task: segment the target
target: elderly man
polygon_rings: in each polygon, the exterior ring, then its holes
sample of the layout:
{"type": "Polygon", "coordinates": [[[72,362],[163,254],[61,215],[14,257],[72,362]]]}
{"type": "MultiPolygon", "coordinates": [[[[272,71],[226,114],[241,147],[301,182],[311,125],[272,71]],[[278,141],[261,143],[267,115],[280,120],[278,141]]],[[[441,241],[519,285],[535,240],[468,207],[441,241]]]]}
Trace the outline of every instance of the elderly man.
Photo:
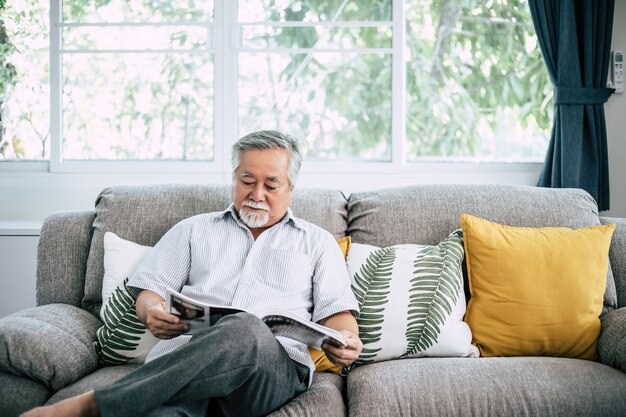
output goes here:
{"type": "Polygon", "coordinates": [[[334,364],[347,365],[357,359],[362,347],[355,318],[358,306],[350,287],[350,281],[342,254],[332,235],[319,227],[293,216],[289,208],[302,158],[299,144],[293,138],[276,131],[262,131],[247,135],[234,144],[232,158],[233,172],[232,203],[225,211],[198,215],[182,221],[165,234],[126,285],[136,296],[137,315],[160,341],[149,354],[145,364],[110,386],[97,389],[50,406],[31,410],[26,416],[79,415],[127,416],[216,415],[247,416],[264,415],[278,408],[307,389],[311,383],[314,366],[306,346],[291,339],[276,337],[254,314],[241,313],[224,316],[212,326],[192,336],[184,335],[189,326],[164,309],[165,288],[171,287],[208,303],[235,306],[254,313],[273,308],[279,308],[343,332],[348,347],[323,346],[326,355],[334,364]]]}

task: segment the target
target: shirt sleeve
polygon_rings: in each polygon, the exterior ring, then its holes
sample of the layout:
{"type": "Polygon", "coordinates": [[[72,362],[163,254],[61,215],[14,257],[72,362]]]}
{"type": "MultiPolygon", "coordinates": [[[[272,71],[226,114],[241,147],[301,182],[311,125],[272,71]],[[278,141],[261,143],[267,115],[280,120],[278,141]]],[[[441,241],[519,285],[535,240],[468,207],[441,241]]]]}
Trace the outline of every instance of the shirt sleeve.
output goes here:
{"type": "Polygon", "coordinates": [[[339,246],[332,235],[325,231],[324,234],[320,239],[321,245],[319,258],[314,269],[313,282],[313,306],[312,321],[317,322],[339,312],[348,310],[352,312],[355,317],[358,317],[358,303],[351,287],[351,282],[345,260],[339,246]]]}
{"type": "Polygon", "coordinates": [[[142,290],[150,290],[165,298],[167,287],[179,291],[188,280],[191,262],[190,240],[192,228],[192,223],[188,220],[183,220],[170,229],[160,240],[153,249],[140,264],[126,285],[130,293],[136,298],[142,290]]]}

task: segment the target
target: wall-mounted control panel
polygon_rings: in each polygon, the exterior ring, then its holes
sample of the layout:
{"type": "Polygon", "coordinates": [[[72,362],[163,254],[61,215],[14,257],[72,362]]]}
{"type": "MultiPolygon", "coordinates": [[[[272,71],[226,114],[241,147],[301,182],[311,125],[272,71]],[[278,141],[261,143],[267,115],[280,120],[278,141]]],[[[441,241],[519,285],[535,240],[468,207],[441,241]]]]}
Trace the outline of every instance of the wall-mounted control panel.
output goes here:
{"type": "Polygon", "coordinates": [[[611,57],[611,79],[613,87],[616,90],[615,93],[624,93],[624,56],[623,51],[616,51],[618,50],[612,52],[611,57]]]}

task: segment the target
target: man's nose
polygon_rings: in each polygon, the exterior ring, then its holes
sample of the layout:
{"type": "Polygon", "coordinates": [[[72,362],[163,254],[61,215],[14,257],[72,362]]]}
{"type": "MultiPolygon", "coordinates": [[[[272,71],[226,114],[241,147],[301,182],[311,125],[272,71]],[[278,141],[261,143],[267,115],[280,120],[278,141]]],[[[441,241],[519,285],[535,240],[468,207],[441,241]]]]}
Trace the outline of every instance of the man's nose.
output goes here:
{"type": "Polygon", "coordinates": [[[255,185],[255,187],[251,190],[249,198],[255,202],[264,201],[265,191],[264,184],[260,183],[260,184],[255,185]]]}

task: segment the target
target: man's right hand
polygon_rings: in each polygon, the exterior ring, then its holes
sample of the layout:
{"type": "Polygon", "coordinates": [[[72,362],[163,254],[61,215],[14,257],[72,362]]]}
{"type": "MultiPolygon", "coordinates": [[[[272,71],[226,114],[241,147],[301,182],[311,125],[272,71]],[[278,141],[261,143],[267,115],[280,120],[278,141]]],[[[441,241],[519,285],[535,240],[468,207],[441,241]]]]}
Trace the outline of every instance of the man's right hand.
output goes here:
{"type": "Polygon", "coordinates": [[[141,322],[145,324],[152,334],[159,339],[170,339],[181,335],[189,330],[189,325],[180,321],[179,317],[167,312],[164,307],[165,302],[162,297],[158,294],[149,290],[143,290],[136,299],[136,308],[137,316],[141,322]]]}
{"type": "Polygon", "coordinates": [[[145,325],[154,336],[160,339],[170,339],[178,336],[188,331],[189,329],[189,325],[180,321],[178,317],[166,311],[162,302],[158,302],[149,306],[145,309],[146,317],[145,325]]]}

